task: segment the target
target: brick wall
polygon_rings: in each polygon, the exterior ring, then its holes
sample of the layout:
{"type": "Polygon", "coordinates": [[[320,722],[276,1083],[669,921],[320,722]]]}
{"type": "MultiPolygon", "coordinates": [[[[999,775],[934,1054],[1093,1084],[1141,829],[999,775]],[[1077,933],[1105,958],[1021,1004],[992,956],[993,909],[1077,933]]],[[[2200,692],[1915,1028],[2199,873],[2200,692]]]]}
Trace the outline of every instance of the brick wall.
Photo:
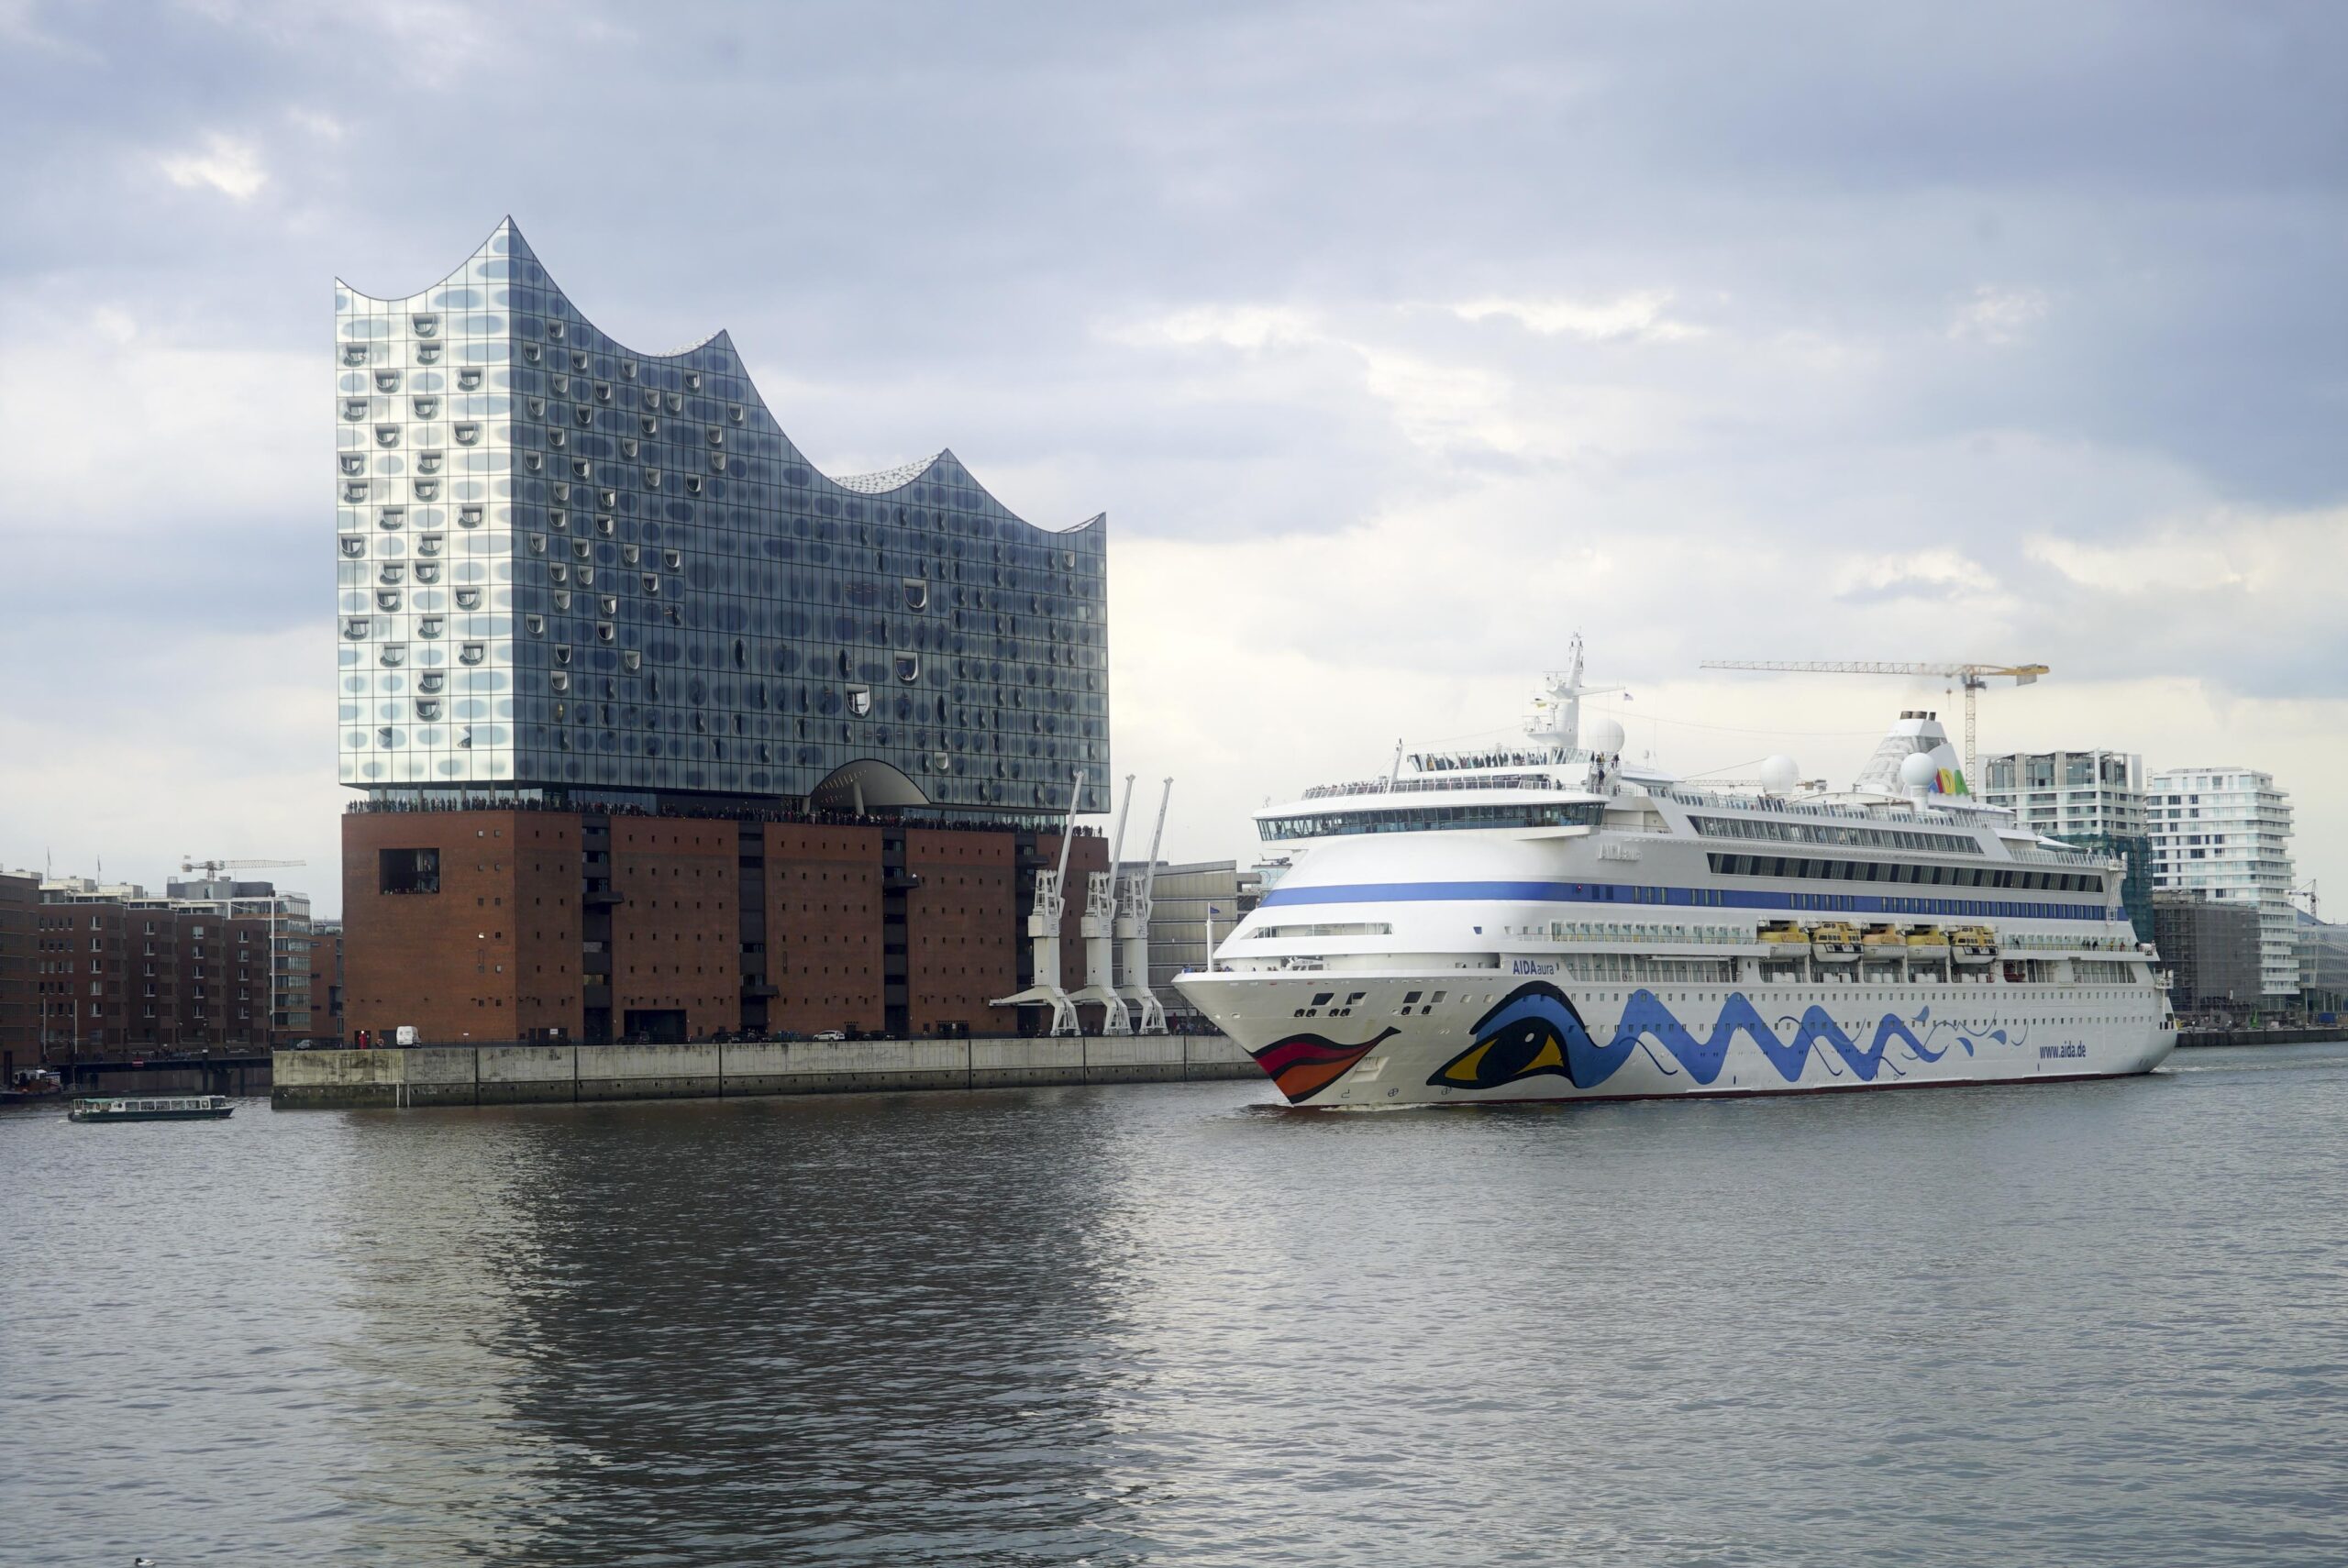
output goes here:
{"type": "Polygon", "coordinates": [[[1015,1028],[1014,1010],[991,1009],[987,1003],[1018,989],[1017,963],[1026,911],[1018,904],[1014,835],[914,829],[906,832],[906,869],[919,883],[906,895],[908,1022],[914,1034],[936,1033],[942,1024],[965,1026],[975,1034],[1012,1032],[1015,1028]]]}
{"type": "Polygon", "coordinates": [[[834,1029],[880,1030],[884,1025],[882,930],[883,905],[882,835],[880,827],[765,823],[768,976],[780,993],[770,1002],[770,1030],[810,1033],[834,1029]]]}
{"type": "Polygon", "coordinates": [[[612,888],[624,900],[613,910],[613,1011],[615,1034],[629,1037],[628,1011],[683,1012],[688,1040],[738,1028],[741,968],[737,877],[737,828],[731,820],[618,816],[611,819],[612,888]]]}
{"type": "Polygon", "coordinates": [[[542,812],[472,812],[351,814],[342,819],[347,1029],[388,1037],[396,1027],[412,1024],[428,1041],[511,1040],[523,1032],[518,968],[525,943],[518,933],[537,911],[522,906],[516,831],[542,812]],[[438,854],[438,887],[435,892],[386,892],[382,884],[382,855],[385,851],[433,850],[438,854]]]}

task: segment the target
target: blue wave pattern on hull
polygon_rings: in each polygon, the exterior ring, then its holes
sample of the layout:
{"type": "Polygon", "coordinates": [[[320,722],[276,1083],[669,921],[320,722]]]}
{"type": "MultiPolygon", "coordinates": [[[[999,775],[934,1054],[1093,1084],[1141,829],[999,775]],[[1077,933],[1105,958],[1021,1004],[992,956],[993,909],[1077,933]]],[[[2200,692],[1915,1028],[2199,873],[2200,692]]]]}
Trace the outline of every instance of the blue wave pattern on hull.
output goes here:
{"type": "MultiPolygon", "coordinates": [[[[1598,1044],[1568,997],[1550,984],[1536,981],[1515,989],[1478,1021],[1472,1044],[1426,1079],[1431,1087],[1488,1088],[1545,1075],[1564,1077],[1578,1088],[1595,1088],[1609,1079],[1650,1039],[1697,1084],[1710,1086],[1720,1078],[1730,1046],[1740,1034],[1750,1040],[1787,1084],[1798,1083],[1814,1050],[1828,1053],[1830,1072],[1873,1083],[1883,1071],[1901,1072],[1888,1054],[1895,1042],[1904,1045],[1919,1063],[1941,1061],[1950,1047],[1933,1048],[1897,1015],[1880,1017],[1869,1043],[1863,1047],[1817,1004],[1795,1020],[1794,1039],[1782,1042],[1744,992],[1730,993],[1710,1033],[1699,1038],[1649,989],[1633,992],[1608,1044],[1598,1044]]],[[[1970,1057],[1974,1040],[1960,1032],[1954,1036],[1970,1057]]],[[[1914,1021],[1937,1033],[1926,1009],[1914,1021]]],[[[1985,1037],[2008,1043],[2002,1029],[1985,1037]]]]}

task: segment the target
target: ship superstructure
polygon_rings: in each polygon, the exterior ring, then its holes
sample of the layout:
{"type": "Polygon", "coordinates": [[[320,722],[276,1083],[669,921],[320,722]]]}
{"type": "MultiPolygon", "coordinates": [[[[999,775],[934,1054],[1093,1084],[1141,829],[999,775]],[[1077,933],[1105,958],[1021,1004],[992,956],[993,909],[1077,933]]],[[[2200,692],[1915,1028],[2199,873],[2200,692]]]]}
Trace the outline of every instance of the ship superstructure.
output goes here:
{"type": "Polygon", "coordinates": [[[1182,992],[1253,1055],[1293,1104],[1353,1106],[1766,1092],[2140,1074],[2165,1060],[2176,1040],[2165,994],[2121,904],[2121,863],[2040,838],[1975,800],[1935,713],[1904,712],[1848,791],[1800,790],[1791,763],[1773,757],[1754,790],[1696,787],[1623,756],[1622,726],[1604,719],[1581,736],[1582,652],[1578,637],[1568,668],[1547,677],[1522,743],[1485,750],[1399,754],[1385,777],[1323,787],[1255,814],[1261,838],[1294,862],[1202,971],[1177,977],[1182,992]]]}

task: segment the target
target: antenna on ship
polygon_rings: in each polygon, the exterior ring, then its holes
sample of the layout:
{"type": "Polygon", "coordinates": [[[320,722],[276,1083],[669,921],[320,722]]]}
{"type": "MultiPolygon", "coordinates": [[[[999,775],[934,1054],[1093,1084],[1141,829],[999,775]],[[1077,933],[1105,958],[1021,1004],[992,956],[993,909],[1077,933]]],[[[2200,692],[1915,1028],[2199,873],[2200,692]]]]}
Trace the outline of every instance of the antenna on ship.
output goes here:
{"type": "Polygon", "coordinates": [[[1567,670],[1545,672],[1543,692],[1534,700],[1534,711],[1524,728],[1529,738],[1552,747],[1561,759],[1572,756],[1580,747],[1579,715],[1582,697],[1623,690],[1620,685],[1592,686],[1583,684],[1585,652],[1583,637],[1578,631],[1569,643],[1571,661],[1567,670]]]}

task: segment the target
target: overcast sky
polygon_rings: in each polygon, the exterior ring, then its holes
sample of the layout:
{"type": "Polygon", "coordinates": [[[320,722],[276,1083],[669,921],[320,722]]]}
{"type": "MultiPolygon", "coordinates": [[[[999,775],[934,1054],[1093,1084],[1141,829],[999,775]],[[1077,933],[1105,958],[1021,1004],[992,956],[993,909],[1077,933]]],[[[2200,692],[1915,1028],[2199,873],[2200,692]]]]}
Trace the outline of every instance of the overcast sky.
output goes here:
{"type": "Polygon", "coordinates": [[[2299,879],[2320,875],[2348,912],[2348,11],[2327,5],[1113,6],[209,4],[0,4],[0,862],[162,881],[178,855],[305,858],[282,881],[338,906],[331,486],[333,280],[398,296],[439,280],[508,213],[577,304],[621,341],[659,351],[728,327],[784,428],[824,468],[853,473],[952,447],[1006,505],[1052,527],[1110,513],[1115,770],[1179,778],[1168,850],[1179,858],[1251,854],[1246,810],[1313,781],[1381,768],[1394,745],[1501,730],[1578,627],[1598,676],[1629,682],[1632,745],[1680,770],[1737,769],[1775,750],[1844,781],[1900,707],[1959,708],[1931,681],[1707,676],[1704,657],[2039,660],[2054,678],[1985,699],[1982,748],[2114,745],[2158,766],[2227,763],[2273,770],[2296,800],[2299,879]]]}

